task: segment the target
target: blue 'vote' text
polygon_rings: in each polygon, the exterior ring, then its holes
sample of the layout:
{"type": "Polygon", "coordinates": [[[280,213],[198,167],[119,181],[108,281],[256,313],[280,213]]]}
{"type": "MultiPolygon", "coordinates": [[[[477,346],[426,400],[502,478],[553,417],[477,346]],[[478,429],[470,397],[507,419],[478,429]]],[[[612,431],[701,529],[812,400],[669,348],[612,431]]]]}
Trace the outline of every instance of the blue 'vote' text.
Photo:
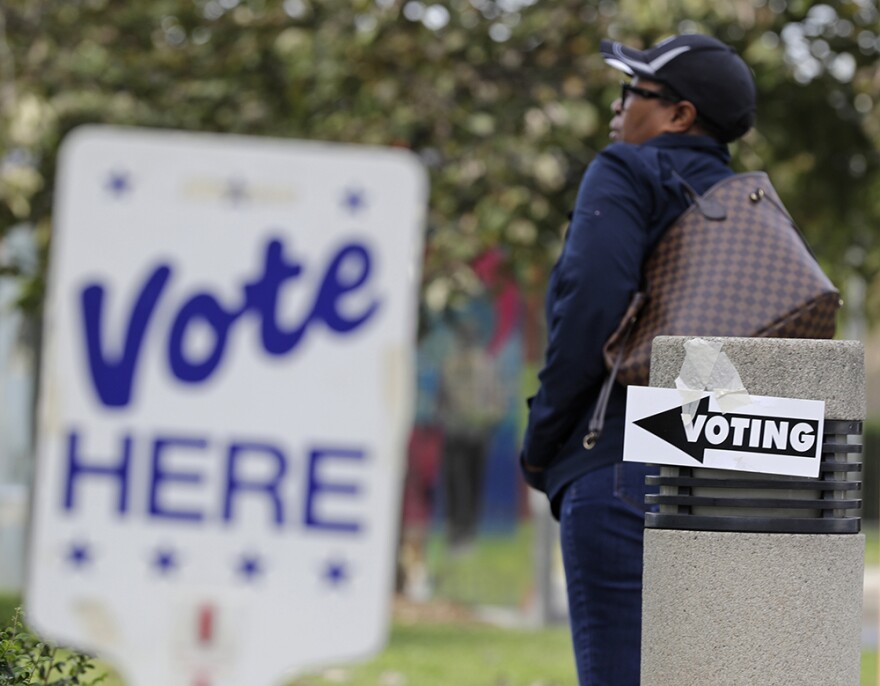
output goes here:
{"type": "MultiPolygon", "coordinates": [[[[342,311],[341,302],[344,296],[366,289],[372,272],[372,257],[366,245],[356,242],[344,243],[332,256],[325,268],[306,315],[293,327],[281,328],[277,316],[279,292],[283,285],[297,280],[308,267],[304,262],[284,256],[281,240],[273,239],[266,246],[262,274],[243,285],[244,305],[229,310],[210,292],[198,292],[189,296],[177,309],[167,339],[167,361],[173,376],[183,383],[198,384],[209,378],[218,367],[223,359],[230,330],[243,314],[250,312],[259,316],[261,344],[266,353],[275,356],[285,355],[296,349],[313,323],[322,322],[332,331],[344,336],[361,327],[374,316],[379,306],[378,298],[368,293],[356,312],[342,311]],[[189,328],[198,323],[207,324],[215,335],[210,350],[195,355],[185,350],[184,340],[189,328]]],[[[159,264],[148,274],[131,308],[119,356],[108,355],[106,341],[102,339],[106,287],[100,283],[89,283],[82,289],[80,300],[90,377],[102,405],[120,409],[130,404],[144,339],[154,312],[174,271],[169,264],[159,264]]]]}

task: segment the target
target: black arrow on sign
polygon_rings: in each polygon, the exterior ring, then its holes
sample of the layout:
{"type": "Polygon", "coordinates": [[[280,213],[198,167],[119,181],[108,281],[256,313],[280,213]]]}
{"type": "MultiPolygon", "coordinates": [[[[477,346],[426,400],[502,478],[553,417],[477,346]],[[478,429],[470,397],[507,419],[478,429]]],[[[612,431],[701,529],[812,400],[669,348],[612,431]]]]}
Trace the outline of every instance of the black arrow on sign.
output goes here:
{"type": "MultiPolygon", "coordinates": [[[[704,452],[707,447],[712,447],[701,434],[696,442],[688,442],[682,418],[682,407],[680,406],[633,422],[638,426],[644,429],[681,450],[702,464],[704,460],[704,452]]],[[[700,401],[695,414],[708,414],[709,397],[705,396],[700,401]]]]}

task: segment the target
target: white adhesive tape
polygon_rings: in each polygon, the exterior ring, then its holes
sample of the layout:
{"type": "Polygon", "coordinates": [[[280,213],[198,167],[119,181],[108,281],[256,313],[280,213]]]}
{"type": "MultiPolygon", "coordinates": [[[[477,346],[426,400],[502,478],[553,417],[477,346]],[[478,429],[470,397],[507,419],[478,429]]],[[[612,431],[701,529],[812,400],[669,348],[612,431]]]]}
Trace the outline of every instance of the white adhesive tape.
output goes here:
{"type": "Polygon", "coordinates": [[[682,399],[685,404],[683,415],[690,416],[703,392],[712,391],[722,412],[731,412],[750,402],[750,397],[734,365],[722,350],[723,343],[711,342],[701,338],[695,338],[685,342],[685,358],[678,377],[675,381],[676,388],[682,393],[682,399]]]}

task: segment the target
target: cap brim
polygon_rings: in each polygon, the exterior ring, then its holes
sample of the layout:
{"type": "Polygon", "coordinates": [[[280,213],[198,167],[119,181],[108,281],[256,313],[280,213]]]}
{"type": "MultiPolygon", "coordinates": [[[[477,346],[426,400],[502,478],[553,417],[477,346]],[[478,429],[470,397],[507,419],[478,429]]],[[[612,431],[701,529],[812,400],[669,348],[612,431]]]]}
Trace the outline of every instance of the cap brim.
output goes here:
{"type": "Polygon", "coordinates": [[[631,48],[615,41],[603,40],[600,44],[600,52],[607,63],[614,68],[633,76],[662,81],[657,76],[657,72],[680,55],[692,49],[690,45],[679,45],[658,53],[656,48],[649,51],[644,51],[631,48]]]}
{"type": "Polygon", "coordinates": [[[647,64],[644,52],[626,46],[618,42],[603,39],[600,43],[600,51],[606,63],[613,68],[632,76],[641,76],[650,77],[652,72],[644,68],[647,64]]]}

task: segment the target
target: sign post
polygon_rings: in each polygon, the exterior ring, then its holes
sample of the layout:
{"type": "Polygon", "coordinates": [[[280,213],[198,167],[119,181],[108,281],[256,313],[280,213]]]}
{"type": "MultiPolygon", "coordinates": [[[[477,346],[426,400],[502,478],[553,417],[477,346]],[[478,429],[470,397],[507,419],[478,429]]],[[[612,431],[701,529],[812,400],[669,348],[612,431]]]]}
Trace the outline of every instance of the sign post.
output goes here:
{"type": "Polygon", "coordinates": [[[208,135],[92,127],[78,130],[64,143],[60,161],[40,404],[37,476],[25,603],[27,619],[45,637],[99,654],[113,663],[132,686],[237,686],[275,683],[284,673],[367,656],[383,647],[387,635],[405,441],[411,419],[417,287],[427,189],[426,173],[411,154],[398,150],[208,135]]]}
{"type": "Polygon", "coordinates": [[[659,492],[647,495],[646,502],[658,508],[645,514],[641,686],[725,686],[831,684],[858,686],[861,643],[864,539],[861,528],[861,436],[865,410],[864,348],[856,341],[794,339],[657,337],[652,344],[651,378],[654,406],[637,410],[626,430],[642,437],[664,466],[646,482],[659,492]],[[716,386],[710,395],[682,388],[689,355],[705,343],[724,355],[739,382],[716,386]],[[806,466],[815,464],[815,476],[806,466]]]}

